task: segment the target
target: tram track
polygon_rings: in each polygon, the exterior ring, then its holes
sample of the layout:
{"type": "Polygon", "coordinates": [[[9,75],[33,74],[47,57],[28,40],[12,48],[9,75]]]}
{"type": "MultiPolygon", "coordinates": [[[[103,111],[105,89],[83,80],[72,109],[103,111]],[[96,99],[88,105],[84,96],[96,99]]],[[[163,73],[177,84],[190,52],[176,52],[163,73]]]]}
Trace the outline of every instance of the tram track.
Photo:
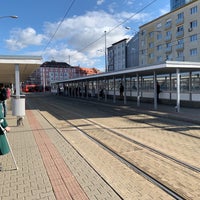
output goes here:
{"type": "MultiPolygon", "coordinates": [[[[160,151],[156,149],[142,143],[137,141],[137,140],[132,139],[126,136],[125,135],[113,130],[108,130],[115,134],[133,143],[137,144],[137,145],[149,150],[170,160],[171,160],[187,168],[192,170],[193,171],[200,173],[200,168],[189,164],[180,160],[179,160],[174,157],[160,151]]],[[[181,133],[179,133],[196,139],[200,139],[200,137],[187,134],[181,133]]],[[[99,126],[103,128],[108,128],[104,126],[91,120],[88,120],[88,122],[92,122],[99,126]]],[[[126,118],[129,120],[129,118],[127,117],[123,117],[126,118]]]]}
{"type": "MultiPolygon", "coordinates": [[[[195,166],[193,166],[189,164],[175,158],[160,151],[159,151],[156,149],[142,143],[128,137],[123,134],[108,128],[109,127],[106,127],[101,124],[94,122],[96,121],[90,120],[85,120],[88,121],[90,123],[92,123],[100,127],[100,128],[107,129],[111,132],[120,137],[126,139],[126,140],[138,145],[139,146],[143,148],[147,149],[155,153],[156,154],[160,155],[168,159],[173,161],[178,164],[187,168],[195,172],[196,172],[200,173],[200,168],[195,166]]],[[[73,125],[72,123],[71,125],[73,125]]]]}
{"type": "MultiPolygon", "coordinates": [[[[123,110],[123,114],[126,115],[126,114],[129,115],[131,110],[134,113],[143,114],[146,116],[160,117],[157,119],[159,122],[163,122],[165,124],[167,123],[172,124],[177,126],[178,122],[179,122],[183,119],[178,120],[172,116],[169,117],[169,116],[162,115],[154,112],[149,111],[148,113],[146,112],[141,111],[143,110],[138,111],[138,109],[130,108],[131,107],[127,108],[126,106],[123,106],[123,109],[121,109],[120,108],[120,112],[123,110]]],[[[144,121],[140,119],[140,120],[131,119],[130,117],[124,116],[120,116],[123,118],[125,118],[134,122],[149,124],[150,126],[154,126],[156,128],[163,128],[164,130],[171,131],[172,133],[176,132],[176,134],[178,134],[193,138],[198,139],[200,139],[200,134],[198,135],[197,135],[186,133],[180,130],[181,128],[174,129],[169,127],[164,127],[164,128],[161,126],[151,122],[144,121]]],[[[89,103],[96,104],[101,104],[106,107],[106,106],[113,107],[114,109],[115,105],[110,105],[100,102],[91,102],[89,103]]],[[[113,112],[116,116],[117,115],[119,114],[119,110],[118,113],[116,110],[112,110],[112,114],[113,112]]],[[[190,121],[190,124],[194,124],[194,129],[196,125],[197,126],[200,127],[194,123],[191,123],[190,121]]],[[[185,120],[187,124],[188,122],[188,120],[187,122],[184,118],[184,122],[185,120]]],[[[109,112],[107,109],[106,112],[109,112]]]]}
{"type": "Polygon", "coordinates": [[[137,173],[142,176],[149,181],[157,186],[161,189],[165,191],[168,194],[174,198],[178,200],[183,200],[186,198],[182,196],[175,191],[171,189],[167,186],[165,185],[161,182],[157,180],[152,176],[143,170],[126,159],[122,156],[117,153],[111,148],[110,148],[102,142],[91,136],[91,135],[84,131],[79,128],[72,123],[68,122],[69,123],[74,127],[80,131],[89,138],[97,144],[107,151],[116,158],[133,170],[137,173]]]}
{"type": "MultiPolygon", "coordinates": [[[[158,177],[156,177],[144,169],[143,169],[139,166],[128,159],[123,155],[122,155],[110,146],[91,134],[92,133],[89,133],[80,126],[80,124],[89,124],[89,126],[97,127],[100,129],[106,130],[106,131],[116,135],[117,136],[122,139],[122,138],[132,143],[148,150],[159,155],[160,156],[168,159],[171,161],[175,162],[183,167],[195,172],[195,173],[199,173],[200,171],[199,167],[192,166],[188,164],[178,160],[159,151],[146,145],[141,143],[126,136],[110,128],[103,125],[92,120],[84,119],[88,117],[81,115],[78,116],[79,120],[78,124],[74,123],[73,124],[73,120],[66,120],[65,114],[63,111],[63,105],[57,106],[59,105],[55,105],[51,104],[48,106],[46,105],[42,108],[46,107],[48,109],[46,110],[51,110],[51,113],[59,118],[64,120],[72,126],[83,133],[85,135],[93,141],[95,142],[107,151],[108,151],[115,157],[132,169],[147,179],[151,182],[155,184],[163,190],[172,196],[176,199],[191,199],[187,195],[170,186],[170,184],[163,183],[163,181],[158,179],[158,177]]],[[[71,115],[78,115],[76,114],[69,111],[71,115]]]]}
{"type": "MultiPolygon", "coordinates": [[[[103,129],[106,129],[116,135],[127,140],[128,141],[133,143],[136,144],[141,147],[149,150],[156,154],[157,154],[166,158],[174,162],[191,170],[195,172],[196,172],[200,173],[200,168],[189,164],[180,160],[179,160],[174,157],[160,151],[145,144],[131,138],[119,132],[109,128],[109,127],[103,125],[94,121],[95,120],[84,119],[85,118],[85,116],[81,115],[77,115],[82,118],[83,118],[84,120],[86,124],[88,123],[92,123],[103,129]]],[[[55,109],[58,109],[58,106],[53,105],[51,105],[55,107],[55,109]]],[[[77,129],[77,126],[72,123],[71,124],[71,125],[76,127],[77,129]]],[[[127,117],[122,117],[129,120],[131,120],[127,117]]],[[[195,137],[193,138],[200,139],[199,137],[195,137]]],[[[68,123],[70,123],[69,120],[68,123]]],[[[61,117],[60,115],[59,117],[61,117]]]]}
{"type": "MultiPolygon", "coordinates": [[[[176,131],[176,134],[178,134],[193,138],[198,139],[200,140],[200,136],[186,133],[183,132],[178,130],[174,130],[173,128],[164,128],[165,130],[170,131],[173,133],[176,131]]],[[[145,122],[145,123],[155,127],[158,128],[162,128],[162,127],[155,124],[145,122]]],[[[164,119],[161,117],[162,118],[158,120],[163,121],[165,121],[166,124],[166,119],[164,119]]],[[[134,122],[134,120],[128,117],[123,117],[126,118],[129,120],[133,120],[134,122]]],[[[171,122],[169,123],[173,123],[175,122],[171,122]]],[[[169,122],[169,119],[168,120],[169,122]]]]}
{"type": "MultiPolygon", "coordinates": [[[[122,156],[114,150],[99,140],[94,137],[93,137],[85,131],[84,131],[80,128],[74,124],[68,121],[67,121],[71,126],[75,128],[94,142],[100,146],[105,150],[111,154],[113,156],[119,160],[131,169],[135,171],[137,173],[142,176],[149,181],[154,184],[161,189],[164,190],[164,191],[175,199],[180,200],[189,199],[188,197],[182,194],[169,186],[161,181],[160,182],[158,178],[156,178],[141,168],[131,162],[123,156],[122,156]]],[[[54,114],[58,116],[56,117],[62,118],[62,115],[57,115],[55,112],[54,114]]],[[[62,135],[62,130],[61,133],[62,135]]],[[[91,124],[91,121],[90,122],[91,124]]],[[[191,167],[190,168],[191,170],[191,167]]],[[[193,168],[192,169],[193,171],[193,168]]]]}

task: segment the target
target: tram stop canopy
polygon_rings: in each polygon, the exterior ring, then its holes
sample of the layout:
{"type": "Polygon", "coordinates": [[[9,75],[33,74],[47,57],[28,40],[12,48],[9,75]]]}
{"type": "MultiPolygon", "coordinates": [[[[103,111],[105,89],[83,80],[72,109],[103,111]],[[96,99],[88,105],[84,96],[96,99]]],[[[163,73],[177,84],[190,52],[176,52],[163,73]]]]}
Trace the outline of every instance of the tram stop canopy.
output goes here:
{"type": "Polygon", "coordinates": [[[6,83],[14,84],[15,82],[15,95],[12,96],[12,112],[14,116],[20,117],[25,115],[25,98],[20,93],[20,84],[21,82],[26,80],[42,63],[42,57],[40,56],[0,56],[0,82],[5,84],[6,83]]]}
{"type": "Polygon", "coordinates": [[[40,56],[10,56],[0,55],[0,82],[3,83],[12,83],[16,82],[16,73],[19,73],[20,82],[25,81],[28,77],[32,73],[42,64],[42,57],[40,56]],[[16,72],[16,65],[18,69],[16,72]]]}
{"type": "MultiPolygon", "coordinates": [[[[121,81],[124,80],[129,77],[134,76],[136,77],[138,85],[137,86],[136,96],[137,100],[137,105],[140,105],[142,82],[139,79],[144,76],[153,76],[153,87],[154,89],[153,94],[154,104],[154,108],[157,109],[157,75],[164,75],[170,77],[171,77],[171,74],[176,74],[176,104],[177,112],[179,112],[180,108],[180,96],[181,92],[180,88],[181,82],[181,73],[189,73],[188,77],[190,77],[192,72],[199,72],[200,70],[200,62],[178,61],[164,61],[166,62],[160,64],[154,65],[141,66],[129,68],[122,70],[110,72],[106,72],[82,77],[78,77],[62,81],[58,81],[51,83],[54,84],[68,84],[67,89],[71,86],[73,87],[73,84],[77,84],[81,83],[81,87],[85,84],[86,87],[88,87],[88,82],[97,82],[97,87],[99,87],[99,81],[103,81],[105,82],[108,80],[113,80],[114,83],[113,102],[115,102],[115,95],[116,97],[115,89],[115,85],[116,79],[121,79],[121,81]]],[[[126,104],[126,92],[125,90],[124,100],[124,104],[126,104]]],[[[170,94],[170,99],[171,97],[171,92],[170,94]]],[[[191,80],[190,83],[191,85],[191,80]]]]}

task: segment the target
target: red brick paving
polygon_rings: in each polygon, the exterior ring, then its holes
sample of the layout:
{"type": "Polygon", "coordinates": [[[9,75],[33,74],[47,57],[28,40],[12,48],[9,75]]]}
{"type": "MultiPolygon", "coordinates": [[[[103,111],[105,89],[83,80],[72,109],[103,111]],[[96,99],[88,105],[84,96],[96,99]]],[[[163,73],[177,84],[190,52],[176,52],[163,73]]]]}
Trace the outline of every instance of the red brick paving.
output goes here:
{"type": "Polygon", "coordinates": [[[66,164],[58,151],[54,145],[51,141],[46,132],[43,128],[40,123],[36,118],[31,110],[26,110],[28,120],[33,131],[34,136],[40,152],[50,180],[56,197],[59,200],[73,200],[88,200],[87,196],[75,178],[66,164]]]}

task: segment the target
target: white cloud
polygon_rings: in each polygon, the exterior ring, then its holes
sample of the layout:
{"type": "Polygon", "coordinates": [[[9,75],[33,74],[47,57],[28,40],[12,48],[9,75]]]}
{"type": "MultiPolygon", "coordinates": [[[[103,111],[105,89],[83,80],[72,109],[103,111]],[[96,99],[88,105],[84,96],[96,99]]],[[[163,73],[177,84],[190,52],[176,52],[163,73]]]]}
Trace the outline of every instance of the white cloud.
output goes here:
{"type": "Polygon", "coordinates": [[[104,3],[104,0],[97,0],[97,5],[100,5],[104,3]]]}
{"type": "MultiPolygon", "coordinates": [[[[104,33],[105,29],[108,33],[114,27],[119,24],[119,16],[114,16],[102,11],[97,12],[93,12],[88,12],[82,16],[76,16],[72,18],[66,19],[61,25],[59,30],[55,36],[54,41],[58,41],[65,40],[68,47],[69,48],[77,50],[91,57],[96,56],[98,49],[104,48],[104,33]],[[89,44],[94,43],[91,45],[89,44]]],[[[125,36],[125,30],[121,27],[120,27],[108,34],[107,37],[108,44],[114,43],[125,36]]],[[[45,23],[45,31],[47,35],[53,35],[54,32],[59,23],[45,23]]]]}
{"type": "MultiPolygon", "coordinates": [[[[45,56],[46,59],[51,60],[52,58],[58,61],[64,61],[68,63],[70,57],[70,65],[79,65],[87,67],[93,67],[100,68],[99,63],[99,58],[104,56],[104,52],[101,53],[97,50],[104,50],[105,46],[105,38],[104,31],[107,30],[107,41],[107,47],[118,41],[128,36],[126,34],[127,30],[123,27],[126,26],[122,22],[131,16],[133,16],[130,21],[136,22],[140,22],[147,18],[147,15],[141,13],[134,16],[135,13],[122,12],[115,15],[107,13],[104,11],[91,11],[93,12],[88,12],[81,16],[75,16],[64,20],[58,30],[53,39],[45,50],[45,52],[40,53],[45,56]],[[123,25],[118,26],[121,22],[123,25]]],[[[7,45],[10,49],[15,50],[23,49],[31,45],[41,45],[41,52],[49,40],[55,32],[60,22],[60,21],[53,23],[49,22],[44,24],[44,34],[39,34],[32,28],[21,29],[13,30],[10,35],[10,39],[6,40],[7,45]]],[[[138,29],[136,27],[132,27],[134,29],[138,29]]],[[[100,64],[104,66],[104,63],[100,64]]]]}
{"type": "Polygon", "coordinates": [[[29,27],[25,29],[16,29],[12,31],[11,32],[10,37],[11,38],[6,40],[6,45],[7,45],[9,49],[14,50],[19,50],[25,48],[30,45],[41,45],[42,41],[46,38],[45,36],[41,34],[37,34],[35,30],[32,28],[29,27]]]}
{"type": "Polygon", "coordinates": [[[165,6],[167,7],[160,9],[160,14],[163,15],[169,12],[170,11],[170,7],[169,6],[165,6]]]}
{"type": "Polygon", "coordinates": [[[69,63],[69,64],[74,66],[78,65],[85,66],[85,65],[89,66],[93,66],[94,64],[94,62],[87,57],[87,56],[80,52],[75,51],[77,50],[73,50],[66,48],[61,49],[55,48],[49,48],[45,50],[44,54],[46,59],[48,60],[52,60],[52,59],[57,61],[69,63]]]}
{"type": "MultiPolygon", "coordinates": [[[[65,40],[68,45],[68,47],[74,49],[79,50],[83,50],[86,52],[92,51],[92,50],[101,48],[104,44],[104,31],[110,32],[107,37],[110,44],[114,43],[118,41],[118,39],[122,39],[125,35],[125,29],[123,28],[123,24],[115,29],[114,28],[124,21],[123,20],[135,14],[133,13],[123,12],[116,15],[112,15],[107,13],[103,11],[95,11],[91,12],[87,12],[84,16],[74,16],[76,17],[66,19],[62,24],[59,29],[54,38],[54,40],[60,41],[61,40],[65,40]],[[86,48],[90,43],[95,42],[93,41],[97,41],[94,44],[86,48]],[[98,40],[101,36],[103,38],[98,40]]],[[[59,22],[55,23],[45,23],[45,33],[50,36],[54,34],[55,30],[59,23],[59,22]]],[[[144,14],[137,14],[130,20],[135,21],[142,21],[148,17],[144,14]]]]}
{"type": "Polygon", "coordinates": [[[108,8],[110,13],[115,13],[115,9],[116,9],[118,5],[117,6],[116,2],[111,2],[113,3],[109,4],[108,8]]]}
{"type": "Polygon", "coordinates": [[[129,0],[127,1],[127,5],[133,5],[135,3],[133,1],[129,0]]]}

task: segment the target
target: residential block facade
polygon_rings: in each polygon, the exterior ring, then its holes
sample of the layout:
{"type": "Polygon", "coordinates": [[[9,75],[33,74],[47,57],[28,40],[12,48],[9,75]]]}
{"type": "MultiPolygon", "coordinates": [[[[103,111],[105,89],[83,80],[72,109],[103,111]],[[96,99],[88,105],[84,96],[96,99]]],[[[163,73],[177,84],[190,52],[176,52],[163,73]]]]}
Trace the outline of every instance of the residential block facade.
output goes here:
{"type": "Polygon", "coordinates": [[[73,78],[81,77],[93,74],[97,74],[101,71],[95,68],[85,68],[78,66],[72,66],[64,62],[59,62],[53,61],[47,62],[49,61],[45,62],[35,71],[29,76],[25,83],[22,84],[27,85],[31,85],[33,84],[44,87],[50,87],[52,82],[61,81],[62,81],[73,78]]]}
{"type": "Polygon", "coordinates": [[[115,71],[122,70],[126,68],[135,67],[140,67],[152,65],[156,65],[164,62],[168,60],[173,61],[183,61],[200,62],[200,0],[189,0],[179,1],[171,0],[171,7],[173,7],[172,11],[154,20],[139,27],[139,32],[134,36],[130,39],[125,39],[117,42],[108,48],[108,71],[115,71]]]}
{"type": "Polygon", "coordinates": [[[126,49],[127,39],[124,39],[115,43],[110,47],[108,49],[108,71],[113,71],[124,70],[126,67],[126,49]]]}
{"type": "Polygon", "coordinates": [[[200,1],[196,0],[189,3],[154,20],[140,27],[139,56],[139,66],[153,65],[165,62],[166,60],[181,61],[186,61],[199,62],[200,60],[200,5],[200,1]]]}

